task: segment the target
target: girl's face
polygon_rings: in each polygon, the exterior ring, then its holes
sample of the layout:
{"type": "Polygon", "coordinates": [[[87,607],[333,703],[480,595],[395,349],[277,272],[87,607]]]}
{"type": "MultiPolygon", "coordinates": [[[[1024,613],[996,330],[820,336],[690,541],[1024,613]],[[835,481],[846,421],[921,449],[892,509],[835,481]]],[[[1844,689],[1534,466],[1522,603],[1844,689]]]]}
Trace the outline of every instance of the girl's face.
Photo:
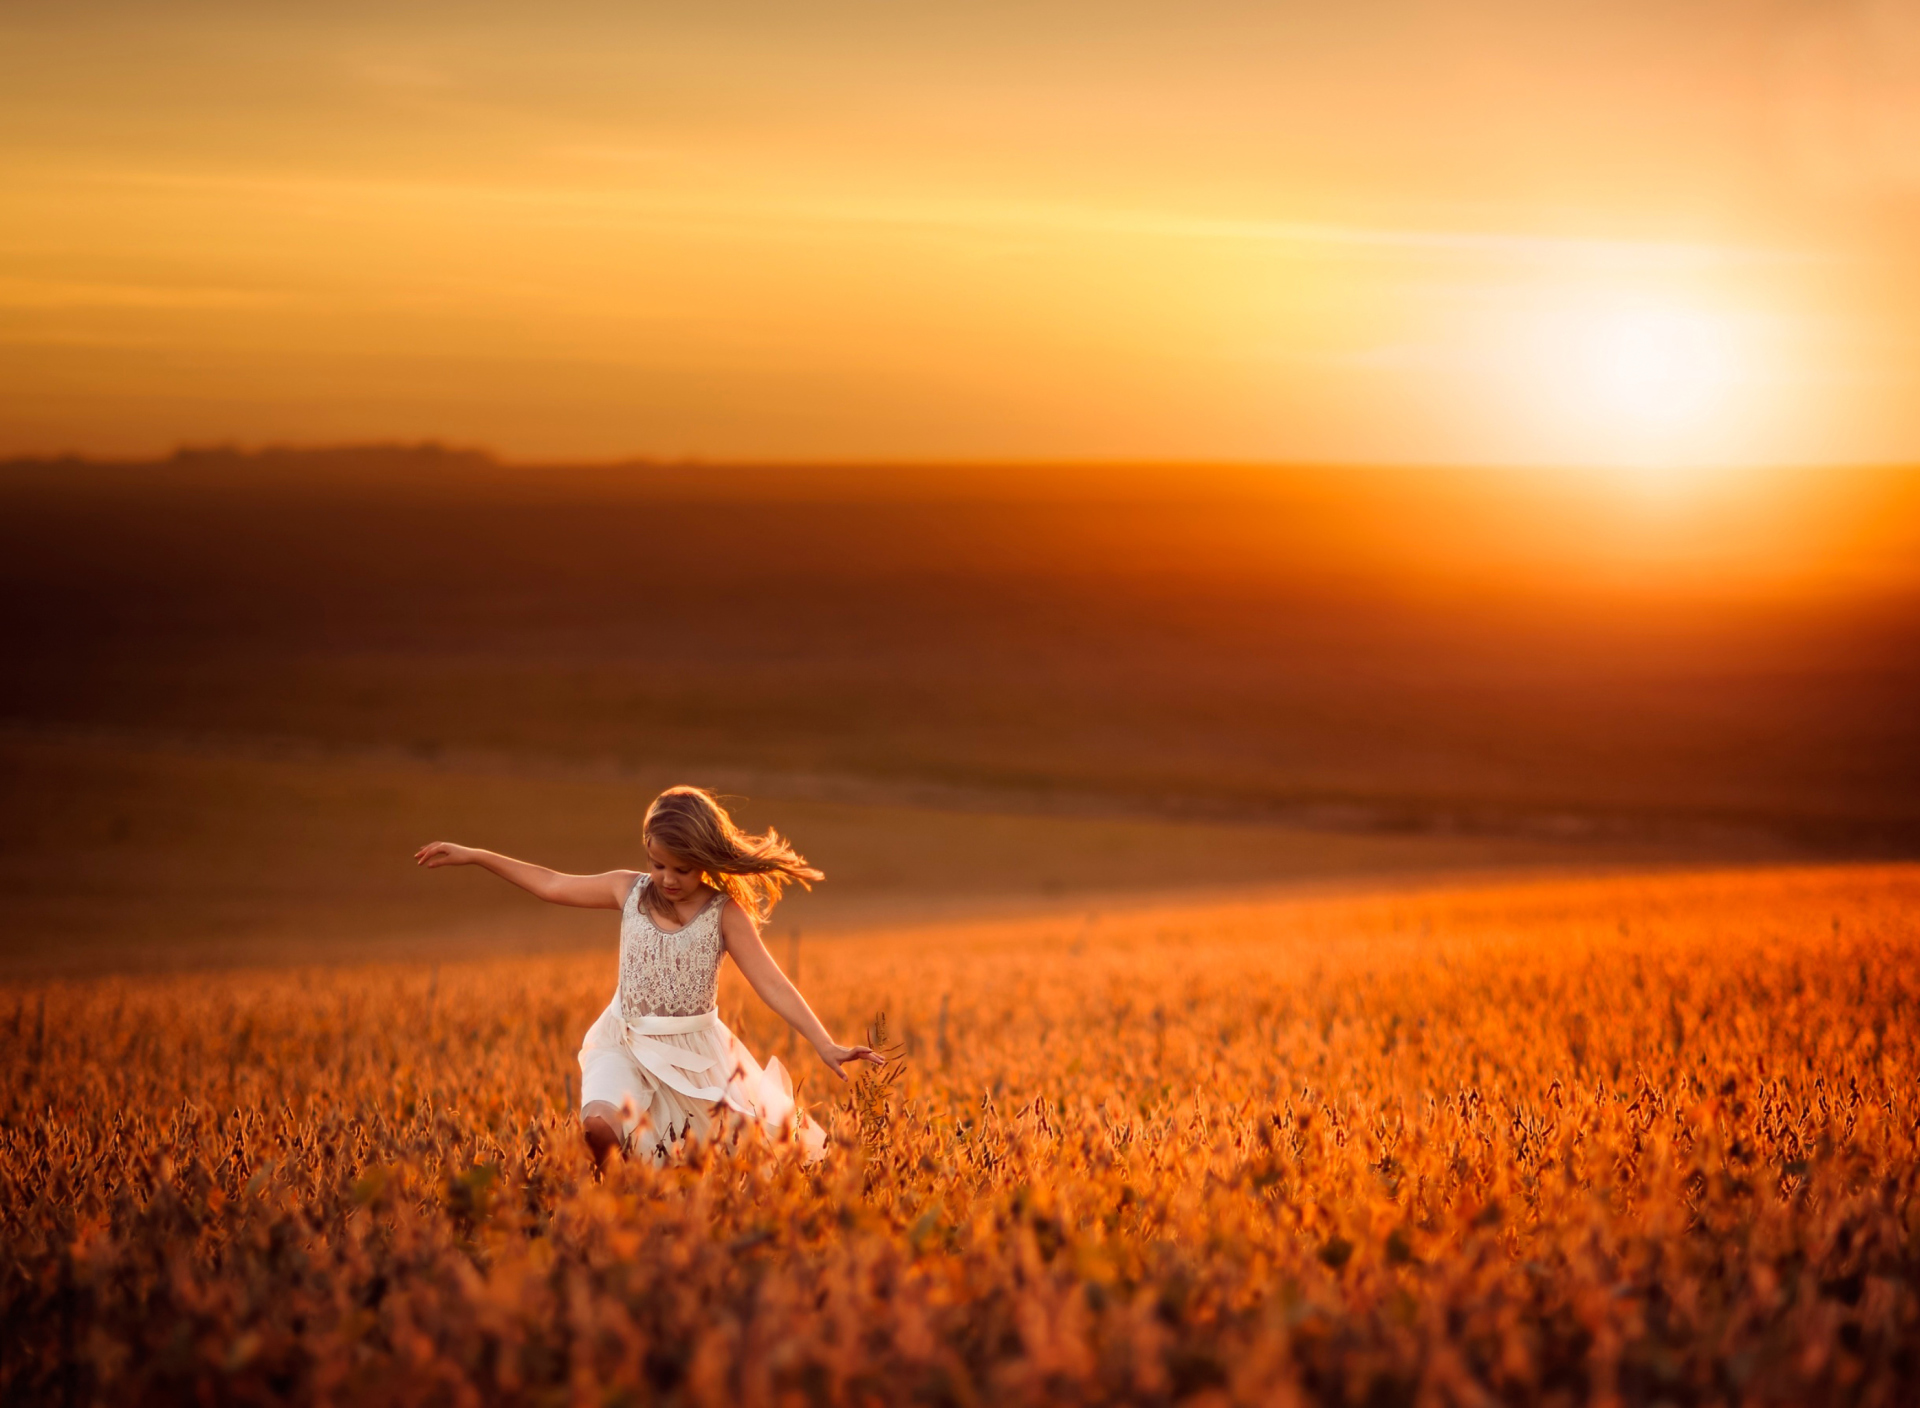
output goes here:
{"type": "Polygon", "coordinates": [[[650,863],[651,884],[670,902],[676,903],[692,896],[705,888],[701,881],[698,867],[664,850],[651,836],[645,841],[650,863]]]}

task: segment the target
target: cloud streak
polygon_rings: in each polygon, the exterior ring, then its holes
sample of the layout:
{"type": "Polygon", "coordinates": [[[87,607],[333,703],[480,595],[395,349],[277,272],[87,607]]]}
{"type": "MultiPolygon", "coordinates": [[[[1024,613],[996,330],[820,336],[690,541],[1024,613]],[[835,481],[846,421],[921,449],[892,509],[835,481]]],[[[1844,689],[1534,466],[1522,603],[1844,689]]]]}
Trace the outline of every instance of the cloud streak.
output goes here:
{"type": "MultiPolygon", "coordinates": [[[[747,188],[692,191],[536,182],[452,182],[232,173],[97,170],[81,178],[100,185],[268,201],[319,200],[378,219],[382,211],[429,206],[518,213],[538,224],[630,220],[643,225],[721,221],[744,231],[784,237],[796,224],[1032,236],[1121,238],[1242,243],[1338,254],[1402,254],[1605,268],[1678,269],[1825,262],[1834,254],[1805,248],[1693,241],[1558,235],[1509,230],[1362,224],[1206,214],[1139,207],[985,199],[875,197],[859,192],[822,198],[747,188]]],[[[647,154],[649,161],[665,163],[664,152],[647,154]]]]}

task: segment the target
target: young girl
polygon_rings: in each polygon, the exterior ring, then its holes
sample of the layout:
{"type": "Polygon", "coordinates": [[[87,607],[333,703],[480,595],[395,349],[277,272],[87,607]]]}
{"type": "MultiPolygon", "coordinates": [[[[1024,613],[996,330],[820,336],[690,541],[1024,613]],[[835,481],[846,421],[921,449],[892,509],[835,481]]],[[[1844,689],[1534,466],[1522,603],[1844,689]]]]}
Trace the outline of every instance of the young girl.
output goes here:
{"type": "Polygon", "coordinates": [[[619,980],[613,999],[587,1033],[580,1052],[582,1127],[597,1167],[614,1147],[640,1148],[662,1163],[681,1138],[705,1136],[722,1107],[761,1122],[774,1134],[790,1121],[810,1161],[821,1156],[825,1134],[795,1106],[790,1077],[776,1056],[763,1069],[719,1018],[716,1003],[720,955],[727,952],[759,997],[811,1043],[829,1069],[843,1080],[842,1063],[858,1059],[882,1066],[886,1059],[870,1047],[838,1045],[766,950],[759,931],[786,884],[824,879],[772,829],[759,837],[742,832],[709,791],[683,785],[665,791],[649,806],[642,829],[648,868],[572,876],[487,851],[439,841],[422,847],[414,858],[423,867],[476,864],[552,903],[622,910],[619,980]]]}

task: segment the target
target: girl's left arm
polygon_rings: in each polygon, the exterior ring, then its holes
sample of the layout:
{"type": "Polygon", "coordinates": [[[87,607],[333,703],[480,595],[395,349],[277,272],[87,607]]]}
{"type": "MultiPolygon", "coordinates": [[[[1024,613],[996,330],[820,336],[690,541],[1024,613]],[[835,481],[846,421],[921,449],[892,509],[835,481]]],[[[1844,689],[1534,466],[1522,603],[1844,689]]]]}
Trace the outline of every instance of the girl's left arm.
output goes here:
{"type": "Polygon", "coordinates": [[[885,1064],[886,1058],[869,1046],[843,1046],[834,1041],[812,1009],[768,952],[752,916],[734,901],[726,900],[720,925],[726,949],[756,994],[814,1047],[825,1064],[840,1079],[845,1080],[842,1063],[859,1058],[877,1066],[885,1064]]]}

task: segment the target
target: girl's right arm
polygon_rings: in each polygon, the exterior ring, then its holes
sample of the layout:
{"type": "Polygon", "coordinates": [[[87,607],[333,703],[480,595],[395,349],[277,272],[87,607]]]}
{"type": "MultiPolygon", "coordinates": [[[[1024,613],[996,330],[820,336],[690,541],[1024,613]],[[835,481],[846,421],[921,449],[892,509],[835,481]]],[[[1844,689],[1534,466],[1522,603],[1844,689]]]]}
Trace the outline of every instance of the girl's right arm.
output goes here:
{"type": "Polygon", "coordinates": [[[422,847],[415,855],[416,864],[428,868],[456,865],[477,865],[548,902],[576,907],[622,909],[628,894],[637,879],[639,872],[619,870],[593,875],[565,874],[489,851],[446,842],[435,842],[422,847]]]}

